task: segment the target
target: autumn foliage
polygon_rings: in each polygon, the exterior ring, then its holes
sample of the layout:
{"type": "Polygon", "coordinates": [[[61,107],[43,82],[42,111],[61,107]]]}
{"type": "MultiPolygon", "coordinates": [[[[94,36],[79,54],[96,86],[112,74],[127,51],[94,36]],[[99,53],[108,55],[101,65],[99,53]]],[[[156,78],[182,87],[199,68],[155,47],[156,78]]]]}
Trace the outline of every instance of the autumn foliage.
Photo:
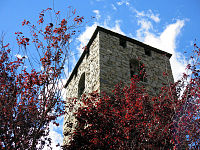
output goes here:
{"type": "Polygon", "coordinates": [[[31,36],[27,37],[21,32],[15,32],[18,46],[17,50],[9,48],[9,44],[4,44],[3,38],[0,42],[0,106],[0,149],[43,149],[45,145],[50,147],[51,143],[51,139],[48,137],[49,131],[49,125],[52,121],[56,126],[60,125],[56,122],[56,118],[64,114],[64,101],[61,96],[62,81],[66,58],[69,54],[69,47],[70,41],[76,33],[79,26],[82,22],[84,18],[76,15],[76,11],[70,7],[69,10],[70,14],[64,19],[60,19],[60,11],[56,12],[50,8],[48,8],[40,13],[38,22],[35,26],[31,22],[24,20],[21,25],[27,28],[31,36]],[[16,52],[18,51],[17,55],[13,56],[16,52]],[[51,14],[49,18],[47,14],[51,14]]]}
{"type": "MultiPolygon", "coordinates": [[[[182,78],[175,83],[171,83],[167,86],[163,86],[160,90],[160,95],[156,97],[151,97],[146,91],[144,87],[138,86],[140,81],[139,76],[134,76],[129,86],[122,87],[122,84],[117,85],[113,91],[113,96],[109,96],[105,93],[100,96],[96,91],[88,95],[83,95],[81,101],[84,105],[74,114],[78,122],[77,128],[75,133],[73,139],[67,149],[166,149],[200,149],[200,118],[199,114],[200,100],[200,50],[195,43],[193,53],[187,66],[187,73],[184,73],[182,78]]],[[[0,113],[0,149],[42,149],[46,146],[51,146],[51,139],[48,137],[49,133],[49,125],[52,121],[56,126],[60,126],[55,120],[60,116],[64,114],[64,102],[61,96],[61,90],[62,86],[61,82],[64,72],[65,62],[69,55],[69,47],[70,41],[77,32],[77,27],[82,24],[84,18],[76,15],[76,10],[69,8],[70,13],[65,19],[60,19],[60,12],[48,8],[40,13],[37,25],[32,24],[30,21],[24,20],[21,25],[28,28],[31,34],[28,38],[21,32],[16,32],[16,39],[19,46],[18,51],[23,56],[16,55],[17,57],[13,56],[14,50],[10,49],[10,44],[4,44],[3,38],[0,42],[0,113]],[[50,19],[46,21],[47,12],[52,14],[50,19]]],[[[71,103],[77,103],[76,100],[71,103]]]]}
{"type": "MultiPolygon", "coordinates": [[[[153,97],[148,94],[144,87],[140,86],[139,82],[141,82],[139,76],[135,75],[131,80],[131,85],[123,87],[122,84],[118,84],[113,91],[113,96],[107,96],[104,92],[100,96],[96,91],[88,95],[83,95],[80,103],[81,107],[74,114],[77,120],[77,127],[70,145],[65,149],[199,149],[200,147],[200,101],[200,49],[195,43],[193,54],[191,57],[186,69],[187,75],[185,72],[182,78],[176,82],[162,87],[158,96],[153,97]]],[[[77,105],[77,101],[76,99],[72,101],[77,105]]],[[[165,72],[164,76],[168,76],[165,72]]]]}

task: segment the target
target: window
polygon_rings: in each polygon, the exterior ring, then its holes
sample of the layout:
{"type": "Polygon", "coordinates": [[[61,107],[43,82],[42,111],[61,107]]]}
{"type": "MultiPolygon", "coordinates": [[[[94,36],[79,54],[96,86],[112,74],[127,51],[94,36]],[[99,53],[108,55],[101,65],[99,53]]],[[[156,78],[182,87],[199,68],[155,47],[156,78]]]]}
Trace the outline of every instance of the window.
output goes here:
{"type": "Polygon", "coordinates": [[[139,71],[139,64],[137,60],[131,60],[130,63],[130,74],[132,78],[133,76],[134,75],[138,75],[139,71]]]}
{"type": "Polygon", "coordinates": [[[145,55],[150,56],[151,56],[151,50],[145,49],[145,55]]]}
{"type": "Polygon", "coordinates": [[[132,60],[130,60],[130,73],[131,79],[134,75],[138,75],[138,76],[140,79],[140,81],[147,82],[146,73],[144,66],[145,65],[140,65],[142,64],[138,61],[134,59],[132,60]]]}
{"type": "Polygon", "coordinates": [[[121,38],[119,39],[120,41],[120,46],[123,46],[121,47],[126,48],[126,40],[121,38]]]}
{"type": "Polygon", "coordinates": [[[80,98],[84,91],[85,87],[85,73],[83,73],[80,78],[78,86],[78,97],[80,98]]]}

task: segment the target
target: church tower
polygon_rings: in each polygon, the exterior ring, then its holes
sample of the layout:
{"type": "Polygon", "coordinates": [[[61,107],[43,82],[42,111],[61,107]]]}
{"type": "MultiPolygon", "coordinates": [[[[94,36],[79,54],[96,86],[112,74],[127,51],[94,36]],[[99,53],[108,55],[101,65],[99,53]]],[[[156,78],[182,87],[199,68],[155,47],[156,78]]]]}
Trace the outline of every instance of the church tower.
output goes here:
{"type": "MultiPolygon", "coordinates": [[[[138,71],[140,64],[144,64],[147,76],[141,80],[141,84],[143,84],[148,92],[153,96],[158,94],[160,89],[164,84],[168,84],[174,81],[173,78],[169,58],[170,60],[171,54],[168,53],[155,48],[133,39],[111,31],[104,28],[98,26],[93,34],[93,35],[87,45],[87,48],[82,54],[66,83],[65,87],[66,89],[66,105],[68,105],[69,98],[73,98],[74,97],[78,98],[84,93],[91,93],[92,91],[105,92],[110,94],[116,84],[117,84],[121,81],[124,83],[130,83],[130,79],[133,75],[138,73],[138,71]],[[163,72],[167,72],[168,76],[163,77],[163,72]]],[[[72,114],[74,110],[71,110],[68,106],[66,109],[67,112],[64,121],[63,133],[64,135],[64,145],[69,144],[70,137],[73,132],[76,125],[76,121],[72,114]]]]}

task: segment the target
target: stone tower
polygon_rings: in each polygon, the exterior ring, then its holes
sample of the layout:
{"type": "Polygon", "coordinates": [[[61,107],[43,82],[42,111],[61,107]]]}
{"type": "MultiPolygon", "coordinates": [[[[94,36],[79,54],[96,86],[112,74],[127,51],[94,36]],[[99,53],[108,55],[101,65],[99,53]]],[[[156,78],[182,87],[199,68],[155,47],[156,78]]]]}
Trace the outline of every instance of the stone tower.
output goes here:
{"type": "MultiPolygon", "coordinates": [[[[79,98],[82,93],[90,93],[93,91],[111,93],[111,92],[115,85],[121,81],[125,83],[129,83],[132,75],[137,74],[138,67],[141,63],[145,65],[145,69],[147,76],[146,80],[141,81],[147,90],[155,95],[159,92],[159,88],[163,86],[163,83],[167,84],[174,81],[169,60],[171,56],[171,54],[165,52],[128,37],[119,34],[98,26],[93,34],[93,35],[87,45],[87,49],[82,54],[70,76],[65,86],[66,90],[66,102],[68,105],[68,99],[74,97],[79,98]],[[163,72],[167,72],[168,76],[163,78],[163,72]],[[138,58],[141,58],[139,63],[138,58]]],[[[63,133],[64,135],[64,145],[69,142],[69,138],[76,124],[76,121],[71,114],[74,111],[68,109],[65,111],[70,112],[65,116],[63,133]]]]}

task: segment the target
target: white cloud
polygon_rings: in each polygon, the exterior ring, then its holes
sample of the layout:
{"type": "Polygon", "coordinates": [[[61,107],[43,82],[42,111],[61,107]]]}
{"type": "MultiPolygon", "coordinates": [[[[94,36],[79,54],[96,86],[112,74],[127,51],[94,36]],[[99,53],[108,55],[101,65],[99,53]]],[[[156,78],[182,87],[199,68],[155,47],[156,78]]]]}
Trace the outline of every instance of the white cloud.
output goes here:
{"type": "Polygon", "coordinates": [[[104,27],[108,25],[111,20],[111,16],[107,15],[109,16],[106,16],[106,20],[105,18],[103,25],[104,27]]]}
{"type": "Polygon", "coordinates": [[[175,54],[176,44],[176,39],[178,35],[179,35],[181,30],[184,25],[184,20],[177,20],[175,23],[171,24],[168,25],[165,29],[160,35],[161,36],[157,37],[151,33],[147,33],[145,38],[144,41],[144,42],[148,42],[149,44],[148,40],[150,40],[154,43],[151,43],[157,47],[165,49],[170,53],[175,54]]]}
{"type": "Polygon", "coordinates": [[[137,30],[137,38],[140,40],[142,40],[146,34],[148,34],[150,29],[153,29],[152,23],[151,22],[147,20],[141,19],[142,20],[138,20],[138,25],[142,26],[140,27],[141,28],[137,30]]]}
{"type": "Polygon", "coordinates": [[[108,24],[104,24],[106,25],[104,27],[112,31],[116,32],[120,34],[125,35],[125,33],[121,30],[120,23],[121,21],[120,20],[116,20],[115,23],[116,24],[112,27],[108,26],[108,24]]]}
{"type": "MultiPolygon", "coordinates": [[[[62,145],[63,141],[63,136],[61,131],[59,130],[62,130],[62,124],[59,126],[57,126],[52,123],[51,122],[49,127],[50,129],[49,136],[47,137],[51,138],[51,146],[53,150],[58,150],[62,149],[58,146],[55,145],[60,144],[60,146],[62,145]]],[[[59,119],[58,117],[58,121],[62,123],[63,121],[63,117],[60,117],[59,119]]],[[[44,150],[48,150],[51,148],[49,148],[46,146],[45,145],[44,150]]]]}
{"type": "Polygon", "coordinates": [[[25,58],[29,58],[27,56],[23,56],[19,54],[16,54],[15,56],[20,59],[25,58]]]}
{"type": "Polygon", "coordinates": [[[77,39],[79,40],[80,44],[77,48],[79,50],[80,54],[83,52],[83,47],[85,47],[86,46],[88,42],[95,30],[98,24],[96,21],[92,26],[86,26],[86,30],[80,34],[80,35],[77,39]]]}
{"type": "Polygon", "coordinates": [[[96,15],[97,22],[101,17],[99,10],[93,10],[93,11],[96,15]]]}
{"type": "Polygon", "coordinates": [[[55,146],[59,143],[61,146],[63,142],[63,138],[62,135],[55,131],[50,131],[49,136],[51,137],[52,141],[52,149],[55,150],[60,150],[60,148],[61,147],[55,146]]]}
{"type": "Polygon", "coordinates": [[[22,56],[20,54],[16,54],[15,56],[20,59],[22,59],[22,56]]]}
{"type": "Polygon", "coordinates": [[[113,10],[117,10],[117,9],[114,4],[111,4],[111,5],[113,9],[113,10]]]}
{"type": "Polygon", "coordinates": [[[144,20],[138,20],[138,25],[139,23],[140,27],[137,31],[137,36],[136,38],[143,41],[145,43],[152,46],[165,51],[172,54],[172,58],[170,60],[172,68],[172,70],[175,81],[180,78],[182,74],[185,70],[186,62],[183,55],[177,52],[176,49],[176,41],[177,37],[180,33],[180,32],[184,25],[185,21],[183,20],[178,20],[174,23],[167,26],[166,27],[163,32],[162,32],[157,36],[153,33],[148,30],[152,28],[152,24],[148,20],[142,19],[144,20]]]}
{"type": "Polygon", "coordinates": [[[160,18],[159,17],[158,18],[159,14],[153,15],[155,14],[151,14],[150,17],[150,18],[156,22],[160,22],[160,18]]]}
{"type": "Polygon", "coordinates": [[[136,18],[137,16],[140,20],[142,18],[146,18],[147,20],[147,18],[152,20],[157,23],[160,22],[159,14],[155,14],[151,11],[153,10],[148,10],[146,13],[143,11],[140,12],[134,8],[131,8],[131,9],[135,14],[136,12],[136,18]]]}
{"type": "Polygon", "coordinates": [[[127,6],[129,6],[130,5],[129,0],[120,0],[122,1],[118,1],[117,4],[118,5],[120,6],[124,4],[127,6]]]}

